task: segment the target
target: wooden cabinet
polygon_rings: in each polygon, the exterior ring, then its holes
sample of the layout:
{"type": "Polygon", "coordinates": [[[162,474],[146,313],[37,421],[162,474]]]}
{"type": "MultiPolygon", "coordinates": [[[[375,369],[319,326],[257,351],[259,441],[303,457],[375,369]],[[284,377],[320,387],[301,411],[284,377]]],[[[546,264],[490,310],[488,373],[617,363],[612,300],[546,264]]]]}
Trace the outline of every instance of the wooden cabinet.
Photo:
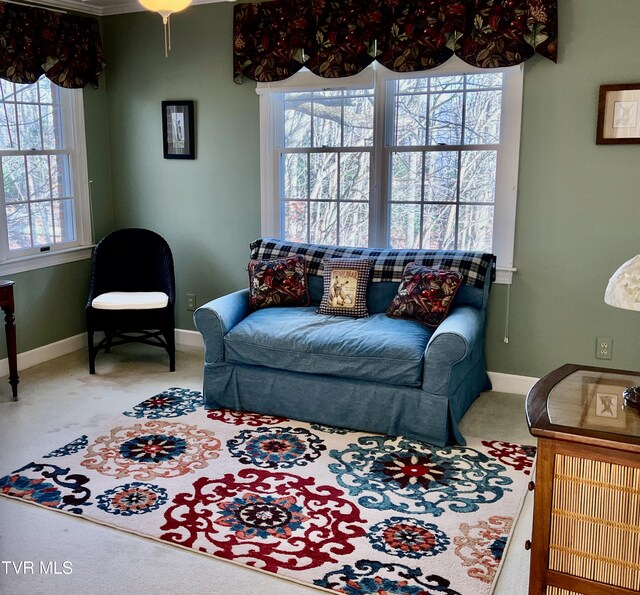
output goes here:
{"type": "Polygon", "coordinates": [[[640,590],[640,410],[625,405],[621,394],[625,387],[640,383],[639,373],[583,367],[567,364],[543,378],[533,387],[527,398],[527,416],[531,433],[538,438],[538,455],[536,467],[533,532],[529,595],[602,595],[637,594],[640,590]]]}

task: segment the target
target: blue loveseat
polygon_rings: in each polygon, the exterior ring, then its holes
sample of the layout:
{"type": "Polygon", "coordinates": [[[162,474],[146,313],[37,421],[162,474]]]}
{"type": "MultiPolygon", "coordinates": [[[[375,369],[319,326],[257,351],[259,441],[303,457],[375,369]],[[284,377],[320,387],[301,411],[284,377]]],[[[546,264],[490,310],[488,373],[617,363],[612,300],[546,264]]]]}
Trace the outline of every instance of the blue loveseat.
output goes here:
{"type": "Polygon", "coordinates": [[[487,300],[495,268],[494,256],[475,252],[349,248],[259,239],[251,244],[251,259],[266,259],[299,254],[305,255],[311,306],[265,308],[250,313],[247,289],[219,297],[197,309],[193,319],[205,342],[204,387],[205,406],[210,409],[227,408],[257,412],[357,430],[404,436],[441,445],[452,442],[465,443],[457,424],[479,393],[490,388],[484,358],[484,334],[487,300]],[[405,264],[413,261],[462,272],[465,278],[447,318],[434,330],[417,321],[386,318],[385,311],[395,295],[405,264]],[[356,319],[315,313],[323,294],[322,258],[361,257],[374,261],[367,297],[369,317],[356,319]]]}

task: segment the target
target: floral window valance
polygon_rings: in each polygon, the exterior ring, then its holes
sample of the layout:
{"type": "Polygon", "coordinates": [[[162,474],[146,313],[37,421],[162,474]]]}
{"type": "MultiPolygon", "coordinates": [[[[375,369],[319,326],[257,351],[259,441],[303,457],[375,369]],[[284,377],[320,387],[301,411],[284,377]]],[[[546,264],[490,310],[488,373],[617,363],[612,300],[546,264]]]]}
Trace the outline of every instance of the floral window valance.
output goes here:
{"type": "Polygon", "coordinates": [[[58,86],[69,88],[81,88],[90,83],[97,86],[98,78],[105,66],[103,50],[97,20],[93,18],[77,16],[19,5],[0,2],[0,78],[13,82],[24,84],[36,82],[43,74],[58,86]]]}
{"type": "Polygon", "coordinates": [[[394,71],[407,72],[426,70],[442,64],[454,54],[471,65],[485,68],[509,66],[521,63],[537,53],[556,62],[557,56],[557,0],[273,0],[266,2],[236,5],[234,11],[234,77],[237,83],[245,76],[256,81],[267,82],[286,79],[305,66],[317,75],[332,78],[355,75],[375,60],[394,71]]]}

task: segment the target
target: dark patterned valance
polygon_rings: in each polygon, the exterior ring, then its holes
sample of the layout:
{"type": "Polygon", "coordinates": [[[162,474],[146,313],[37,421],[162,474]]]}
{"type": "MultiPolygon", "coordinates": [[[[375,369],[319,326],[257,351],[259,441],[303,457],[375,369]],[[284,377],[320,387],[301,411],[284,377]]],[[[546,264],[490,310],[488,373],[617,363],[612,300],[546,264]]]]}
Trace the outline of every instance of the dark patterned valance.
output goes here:
{"type": "Polygon", "coordinates": [[[0,78],[13,82],[23,84],[35,82],[44,74],[54,83],[62,87],[71,88],[81,88],[90,83],[97,86],[98,78],[105,66],[104,55],[97,20],[93,18],[75,16],[47,10],[0,2],[0,78]]]}
{"type": "Polygon", "coordinates": [[[557,0],[274,0],[255,4],[237,4],[234,10],[234,79],[239,83],[243,76],[262,82],[284,80],[304,66],[316,74],[328,78],[349,76],[360,72],[374,60],[396,72],[410,72],[430,69],[448,60],[454,53],[471,65],[488,68],[516,65],[538,53],[556,62],[557,56],[557,0]]]}

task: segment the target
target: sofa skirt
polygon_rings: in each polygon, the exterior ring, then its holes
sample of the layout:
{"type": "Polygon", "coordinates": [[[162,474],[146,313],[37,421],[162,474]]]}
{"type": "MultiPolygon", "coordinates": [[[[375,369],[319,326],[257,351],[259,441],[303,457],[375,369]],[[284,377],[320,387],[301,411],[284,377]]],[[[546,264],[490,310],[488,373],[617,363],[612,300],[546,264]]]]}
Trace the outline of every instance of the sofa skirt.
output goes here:
{"type": "Polygon", "coordinates": [[[469,406],[482,390],[490,387],[484,366],[482,362],[468,371],[453,395],[435,395],[418,388],[388,385],[366,381],[278,370],[261,366],[221,363],[205,363],[204,386],[205,408],[210,409],[226,408],[240,411],[248,411],[356,430],[406,437],[441,446],[451,443],[466,444],[457,424],[469,406]]]}

